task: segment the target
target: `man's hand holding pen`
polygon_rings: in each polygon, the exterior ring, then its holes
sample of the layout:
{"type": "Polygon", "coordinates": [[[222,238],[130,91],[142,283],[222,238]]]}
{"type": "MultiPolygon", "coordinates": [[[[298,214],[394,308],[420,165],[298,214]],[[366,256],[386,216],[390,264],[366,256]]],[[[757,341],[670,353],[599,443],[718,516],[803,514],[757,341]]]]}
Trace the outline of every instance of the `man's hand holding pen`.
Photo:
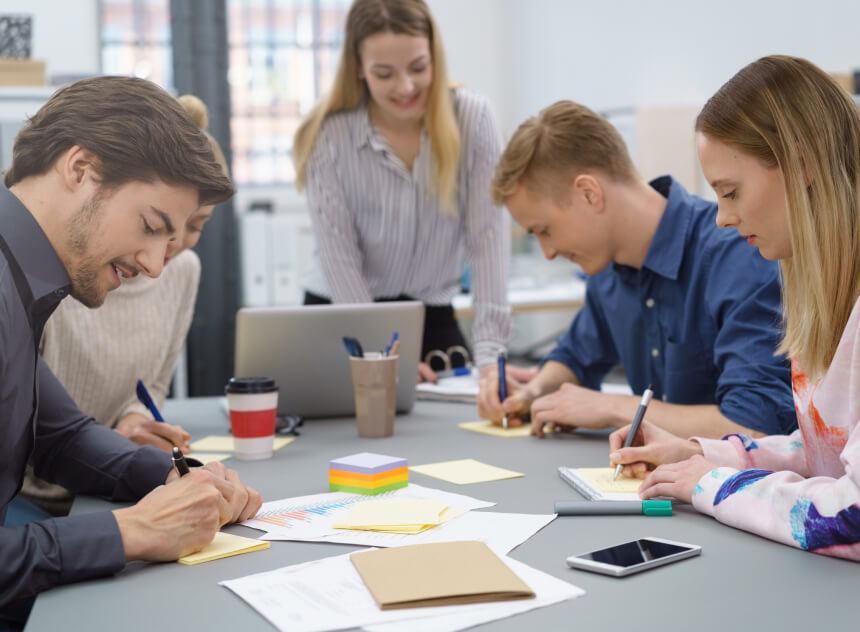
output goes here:
{"type": "Polygon", "coordinates": [[[234,522],[240,522],[256,515],[262,503],[262,498],[258,492],[242,483],[237,472],[227,469],[223,464],[215,462],[198,468],[192,468],[187,475],[180,477],[175,468],[171,468],[164,485],[155,488],[134,506],[113,511],[120,531],[127,560],[170,561],[201,549],[210,543],[222,525],[234,522]]]}

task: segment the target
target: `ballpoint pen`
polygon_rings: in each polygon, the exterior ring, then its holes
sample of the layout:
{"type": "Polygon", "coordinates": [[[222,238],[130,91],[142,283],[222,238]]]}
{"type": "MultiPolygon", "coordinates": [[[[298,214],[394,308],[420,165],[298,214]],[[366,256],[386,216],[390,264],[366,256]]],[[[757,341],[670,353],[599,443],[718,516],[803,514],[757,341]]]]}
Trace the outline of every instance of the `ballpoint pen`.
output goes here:
{"type": "Polygon", "coordinates": [[[386,346],[383,351],[382,355],[388,357],[394,345],[399,339],[399,331],[394,331],[391,338],[390,342],[386,346]]]}
{"type": "Polygon", "coordinates": [[[164,420],[154,403],[142,380],[137,380],[136,391],[138,400],[147,407],[152,414],[154,419],[160,422],[164,422],[164,420]]]}
{"type": "MultiPolygon", "coordinates": [[[[637,434],[645,413],[653,395],[653,385],[649,385],[647,389],[643,392],[642,398],[636,412],[630,429],[625,440],[623,447],[630,447],[632,444],[637,434]]],[[[613,480],[616,480],[621,471],[623,464],[617,464],[614,471],[613,480]]]]}
{"type": "Polygon", "coordinates": [[[172,458],[173,464],[179,474],[180,478],[190,472],[188,465],[182,453],[178,447],[174,447],[172,451],[172,458]]]}
{"type": "MultiPolygon", "coordinates": [[[[506,357],[504,352],[500,352],[497,358],[499,386],[499,394],[500,402],[504,402],[507,397],[506,376],[506,357]]],[[[503,417],[502,424],[504,429],[508,429],[508,416],[506,413],[503,417]]]]}
{"type": "Polygon", "coordinates": [[[348,336],[344,336],[343,339],[344,344],[350,356],[357,357],[362,357],[364,356],[362,347],[358,340],[354,337],[348,336]]]}

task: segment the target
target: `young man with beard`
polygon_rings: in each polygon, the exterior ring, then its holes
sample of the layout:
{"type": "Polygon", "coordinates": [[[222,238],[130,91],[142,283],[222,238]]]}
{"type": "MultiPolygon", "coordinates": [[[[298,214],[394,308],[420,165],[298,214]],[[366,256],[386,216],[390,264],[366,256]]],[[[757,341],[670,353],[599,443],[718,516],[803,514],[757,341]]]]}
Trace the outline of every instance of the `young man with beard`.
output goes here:
{"type": "Polygon", "coordinates": [[[161,274],[168,242],[182,237],[187,220],[198,207],[230,199],[234,189],[213,155],[208,140],[171,96],[151,82],[131,78],[100,77],[77,82],[57,92],[31,119],[15,140],[12,164],[0,189],[0,524],[4,524],[7,506],[19,489],[28,461],[39,476],[78,492],[138,503],[115,511],[32,522],[22,527],[0,526],[0,627],[22,622],[36,593],[56,585],[116,573],[130,560],[172,560],[208,545],[221,525],[253,516],[261,504],[260,495],[219,463],[198,468],[179,480],[168,454],[149,446],[141,448],[81,412],[37,354],[37,345],[45,323],[60,301],[70,294],[89,307],[97,307],[124,279],[141,273],[154,278],[161,274]]]}

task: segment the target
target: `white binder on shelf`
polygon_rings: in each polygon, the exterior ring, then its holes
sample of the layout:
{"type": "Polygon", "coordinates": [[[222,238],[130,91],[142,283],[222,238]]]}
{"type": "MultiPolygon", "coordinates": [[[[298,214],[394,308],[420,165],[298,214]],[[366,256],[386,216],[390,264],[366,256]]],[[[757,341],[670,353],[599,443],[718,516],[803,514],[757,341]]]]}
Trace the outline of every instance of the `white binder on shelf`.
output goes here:
{"type": "Polygon", "coordinates": [[[252,212],[240,214],[239,223],[240,255],[242,279],[242,306],[266,306],[270,304],[271,296],[271,286],[267,231],[268,231],[270,214],[262,212],[252,212]]]}

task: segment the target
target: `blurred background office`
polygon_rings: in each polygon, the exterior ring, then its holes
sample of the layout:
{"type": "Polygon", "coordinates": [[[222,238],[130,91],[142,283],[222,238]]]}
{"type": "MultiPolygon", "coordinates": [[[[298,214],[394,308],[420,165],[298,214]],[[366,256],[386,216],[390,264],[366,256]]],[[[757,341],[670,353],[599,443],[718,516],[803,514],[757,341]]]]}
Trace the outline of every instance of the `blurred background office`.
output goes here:
{"type": "MultiPolygon", "coordinates": [[[[0,169],[8,166],[14,134],[58,86],[78,78],[100,74],[125,74],[151,79],[174,94],[196,93],[209,105],[212,133],[225,149],[238,190],[229,212],[217,212],[198,245],[204,272],[185,358],[178,369],[173,391],[179,395],[217,395],[232,372],[235,311],[241,305],[299,304],[302,296],[302,273],[314,243],[304,201],[292,188],[295,174],[290,155],[293,134],[302,117],[332,82],[350,0],[3,0],[0,4],[0,169]]],[[[445,42],[451,77],[490,99],[506,140],[521,121],[557,99],[573,99],[605,114],[622,132],[638,168],[647,179],[670,172],[691,191],[710,197],[697,165],[691,124],[708,96],[746,63],[770,53],[804,56],[837,76],[854,92],[854,69],[860,67],[860,3],[849,0],[820,0],[814,4],[792,0],[724,0],[720,3],[684,0],[586,2],[579,0],[428,0],[445,42]]],[[[516,313],[512,355],[536,357],[569,322],[579,300],[576,271],[570,262],[544,262],[536,244],[515,228],[511,280],[512,300],[516,313]]],[[[470,317],[467,295],[454,303],[461,318],[470,317]]]]}

